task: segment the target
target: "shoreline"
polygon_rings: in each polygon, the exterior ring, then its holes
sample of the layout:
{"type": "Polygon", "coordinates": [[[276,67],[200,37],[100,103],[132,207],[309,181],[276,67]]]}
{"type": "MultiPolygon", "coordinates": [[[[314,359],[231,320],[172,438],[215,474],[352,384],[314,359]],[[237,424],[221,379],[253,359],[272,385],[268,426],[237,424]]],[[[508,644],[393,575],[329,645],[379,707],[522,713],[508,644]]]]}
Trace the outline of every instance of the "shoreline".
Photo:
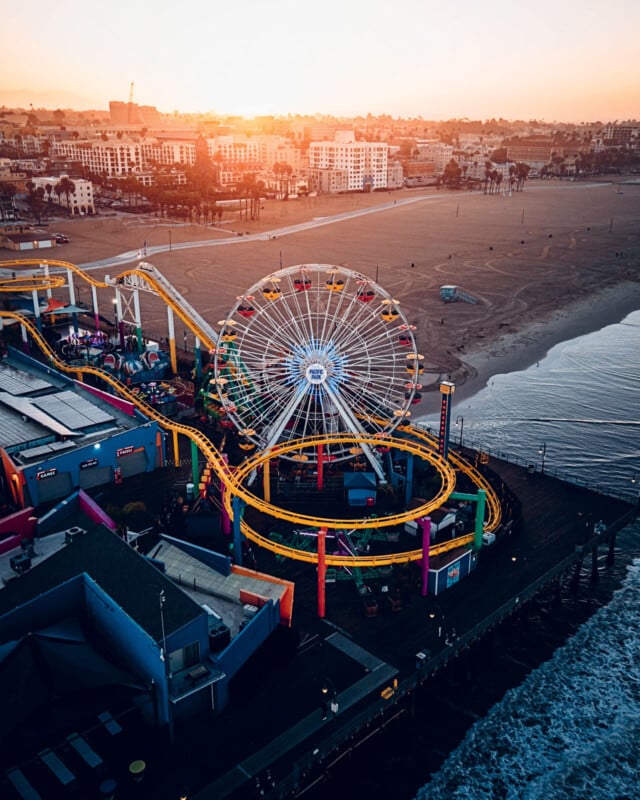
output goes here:
{"type": "MultiPolygon", "coordinates": [[[[154,217],[107,216],[52,223],[70,238],[70,242],[46,254],[29,254],[37,265],[43,257],[75,264],[105,263],[91,268],[92,277],[121,272],[119,254],[128,256],[127,267],[144,242],[152,252],[148,259],[194,309],[214,326],[246,291],[276,269],[309,263],[347,265],[379,284],[399,302],[408,321],[417,328],[417,351],[425,356],[421,402],[412,409],[414,418],[439,409],[439,383],[447,378],[457,383],[454,404],[480,391],[493,375],[523,370],[535,363],[557,344],[617,322],[640,305],[640,184],[619,195],[611,183],[536,183],[510,198],[471,193],[401,190],[395,193],[332,195],[291,202],[265,201],[259,220],[225,219],[223,228],[154,217]],[[440,286],[454,284],[476,299],[475,303],[442,303],[440,286]],[[296,229],[297,225],[333,217],[333,223],[296,229]],[[280,230],[276,243],[264,233],[280,230]]],[[[145,302],[141,322],[150,338],[167,335],[166,312],[158,303],[145,302]]],[[[92,304],[89,287],[78,281],[78,301],[92,304]]],[[[111,292],[99,289],[100,308],[111,309],[111,292]]],[[[0,251],[0,268],[16,254],[0,251]]],[[[66,299],[65,289],[52,293],[66,299]]]]}
{"type": "MultiPolygon", "coordinates": [[[[593,294],[589,293],[551,312],[547,318],[526,324],[519,330],[498,336],[470,353],[463,363],[467,368],[462,382],[457,383],[452,407],[480,392],[492,378],[498,375],[524,371],[545,357],[553,347],[560,344],[620,322],[631,313],[640,309],[640,284],[632,281],[625,281],[593,294]]],[[[436,385],[427,389],[420,407],[420,413],[429,414],[439,411],[440,406],[440,396],[436,385]]]]}

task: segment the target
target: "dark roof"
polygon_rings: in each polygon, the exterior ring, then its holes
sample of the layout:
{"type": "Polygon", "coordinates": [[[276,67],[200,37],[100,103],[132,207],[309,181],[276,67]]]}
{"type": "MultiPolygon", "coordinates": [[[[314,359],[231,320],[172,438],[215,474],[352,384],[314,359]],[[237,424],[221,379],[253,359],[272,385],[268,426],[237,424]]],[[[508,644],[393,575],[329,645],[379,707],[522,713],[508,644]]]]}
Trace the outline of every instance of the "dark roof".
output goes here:
{"type": "Polygon", "coordinates": [[[48,241],[53,242],[55,237],[49,234],[29,233],[19,233],[14,234],[4,234],[4,238],[17,244],[19,243],[35,241],[39,242],[48,241]]]}
{"type": "Polygon", "coordinates": [[[101,524],[89,529],[86,534],[74,537],[73,541],[27,572],[8,583],[0,592],[0,616],[83,573],[87,574],[135,621],[157,642],[162,639],[162,626],[160,612],[160,592],[164,589],[166,601],[163,606],[164,624],[168,635],[203,613],[200,606],[176,586],[143,556],[135,551],[117,535],[101,524]]]}

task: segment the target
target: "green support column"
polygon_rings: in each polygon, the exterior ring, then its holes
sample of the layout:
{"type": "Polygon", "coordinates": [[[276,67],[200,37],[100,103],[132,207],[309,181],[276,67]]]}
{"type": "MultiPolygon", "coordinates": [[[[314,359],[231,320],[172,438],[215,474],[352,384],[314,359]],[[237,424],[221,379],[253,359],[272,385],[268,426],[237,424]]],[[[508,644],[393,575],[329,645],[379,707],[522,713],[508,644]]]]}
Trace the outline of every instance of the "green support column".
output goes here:
{"type": "Polygon", "coordinates": [[[191,440],[191,449],[192,471],[192,481],[195,487],[197,487],[199,483],[199,451],[197,446],[195,442],[191,440]]]}
{"type": "Polygon", "coordinates": [[[480,550],[483,544],[482,537],[484,530],[484,521],[486,501],[486,492],[482,489],[478,489],[477,494],[473,494],[457,492],[451,493],[450,498],[454,499],[471,501],[476,503],[476,508],[474,534],[474,550],[480,550]]]}
{"type": "Polygon", "coordinates": [[[244,502],[238,496],[234,496],[232,500],[233,524],[233,562],[241,567],[243,563],[242,548],[241,524],[244,508],[244,502]]]}

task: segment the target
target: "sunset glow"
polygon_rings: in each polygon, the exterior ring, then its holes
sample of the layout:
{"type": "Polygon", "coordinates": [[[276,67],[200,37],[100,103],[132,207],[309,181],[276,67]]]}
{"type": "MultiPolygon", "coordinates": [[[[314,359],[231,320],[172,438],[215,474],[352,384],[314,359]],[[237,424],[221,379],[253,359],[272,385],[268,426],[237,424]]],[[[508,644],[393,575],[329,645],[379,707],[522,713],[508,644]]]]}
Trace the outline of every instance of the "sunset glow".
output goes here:
{"type": "Polygon", "coordinates": [[[415,0],[391,4],[377,0],[326,0],[322,3],[301,5],[290,0],[247,0],[243,4],[195,2],[186,6],[161,0],[152,4],[114,1],[105,7],[72,0],[61,5],[37,1],[37,25],[32,4],[14,4],[6,14],[16,31],[29,31],[29,36],[5,36],[0,53],[0,68],[4,76],[0,104],[107,109],[109,100],[127,100],[132,81],[137,103],[156,106],[162,112],[215,112],[221,114],[308,114],[422,116],[426,119],[461,117],[484,119],[495,117],[574,121],[627,119],[640,116],[640,60],[636,35],[640,28],[640,6],[630,0],[614,0],[606,6],[569,0],[545,1],[524,7],[501,0],[483,4],[464,0],[452,7],[415,0]]]}

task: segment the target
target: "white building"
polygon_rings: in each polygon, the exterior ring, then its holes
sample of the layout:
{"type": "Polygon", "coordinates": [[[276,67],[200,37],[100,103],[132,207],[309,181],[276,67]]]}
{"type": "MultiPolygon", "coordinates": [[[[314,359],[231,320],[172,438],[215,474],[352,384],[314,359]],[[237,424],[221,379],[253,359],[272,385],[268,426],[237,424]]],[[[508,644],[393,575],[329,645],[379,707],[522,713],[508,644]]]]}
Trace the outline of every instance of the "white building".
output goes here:
{"type": "Polygon", "coordinates": [[[63,192],[59,196],[55,191],[55,187],[60,181],[62,177],[70,177],[68,176],[62,176],[58,177],[33,177],[33,182],[36,188],[41,187],[45,190],[45,201],[49,198],[53,201],[58,203],[65,208],[69,208],[72,215],[91,215],[95,214],[95,210],[93,186],[91,182],[84,179],[76,178],[70,179],[74,185],[74,192],[69,195],[67,207],[67,197],[63,192]]]}
{"type": "MultiPolygon", "coordinates": [[[[334,183],[329,176],[331,172],[346,173],[346,188],[341,191],[357,191],[382,189],[387,188],[388,174],[388,145],[384,143],[355,141],[354,133],[338,131],[334,141],[311,142],[309,149],[309,167],[311,175],[315,176],[319,187],[334,183]],[[326,170],[328,177],[318,180],[318,176],[326,170]]],[[[336,184],[342,185],[342,181],[335,181],[336,184]]]]}

